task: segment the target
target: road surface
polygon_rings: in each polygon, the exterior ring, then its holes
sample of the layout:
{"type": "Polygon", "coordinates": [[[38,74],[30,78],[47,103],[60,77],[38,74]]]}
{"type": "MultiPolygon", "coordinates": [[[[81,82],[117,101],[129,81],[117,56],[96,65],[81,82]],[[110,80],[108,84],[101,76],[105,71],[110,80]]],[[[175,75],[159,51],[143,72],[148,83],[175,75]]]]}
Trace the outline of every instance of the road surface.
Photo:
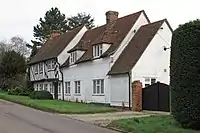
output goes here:
{"type": "Polygon", "coordinates": [[[44,112],[33,109],[16,104],[0,100],[0,133],[117,133],[114,131],[112,131],[104,128],[98,127],[89,123],[85,123],[80,121],[74,120],[67,117],[62,116],[54,114],[44,112]]]}

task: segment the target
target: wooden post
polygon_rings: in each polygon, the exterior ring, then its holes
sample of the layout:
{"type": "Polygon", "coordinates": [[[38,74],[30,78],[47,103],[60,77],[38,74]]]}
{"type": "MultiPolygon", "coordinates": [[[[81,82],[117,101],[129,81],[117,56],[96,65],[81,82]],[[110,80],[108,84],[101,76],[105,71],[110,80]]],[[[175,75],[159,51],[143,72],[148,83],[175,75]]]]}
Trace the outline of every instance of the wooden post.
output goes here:
{"type": "Polygon", "coordinates": [[[139,81],[134,81],[132,84],[132,110],[134,111],[141,112],[142,110],[142,83],[139,81]]]}

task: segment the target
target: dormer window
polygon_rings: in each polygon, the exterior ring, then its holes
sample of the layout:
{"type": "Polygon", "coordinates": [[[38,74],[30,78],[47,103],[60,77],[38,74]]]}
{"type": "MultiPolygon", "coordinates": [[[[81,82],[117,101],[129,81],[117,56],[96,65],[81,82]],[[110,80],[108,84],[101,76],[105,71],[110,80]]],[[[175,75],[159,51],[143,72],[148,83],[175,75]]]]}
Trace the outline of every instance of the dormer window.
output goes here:
{"type": "Polygon", "coordinates": [[[71,53],[70,54],[70,64],[75,63],[77,60],[77,52],[75,51],[71,53]]]}
{"type": "Polygon", "coordinates": [[[93,57],[95,58],[96,57],[100,57],[102,55],[103,51],[103,46],[104,45],[101,44],[93,46],[93,57]]]}

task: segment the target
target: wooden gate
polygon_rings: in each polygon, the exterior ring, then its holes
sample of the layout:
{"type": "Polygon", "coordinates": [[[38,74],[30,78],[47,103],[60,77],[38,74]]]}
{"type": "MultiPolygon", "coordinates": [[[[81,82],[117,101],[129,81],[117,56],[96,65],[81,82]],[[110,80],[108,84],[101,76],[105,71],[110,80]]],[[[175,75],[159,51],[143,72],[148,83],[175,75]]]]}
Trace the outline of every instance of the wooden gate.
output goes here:
{"type": "Polygon", "coordinates": [[[164,111],[169,112],[170,110],[170,101],[169,103],[170,98],[168,97],[170,97],[169,93],[170,93],[169,89],[169,85],[164,84],[159,82],[156,83],[151,85],[145,88],[143,88],[142,95],[142,109],[145,110],[160,111],[164,111]]]}

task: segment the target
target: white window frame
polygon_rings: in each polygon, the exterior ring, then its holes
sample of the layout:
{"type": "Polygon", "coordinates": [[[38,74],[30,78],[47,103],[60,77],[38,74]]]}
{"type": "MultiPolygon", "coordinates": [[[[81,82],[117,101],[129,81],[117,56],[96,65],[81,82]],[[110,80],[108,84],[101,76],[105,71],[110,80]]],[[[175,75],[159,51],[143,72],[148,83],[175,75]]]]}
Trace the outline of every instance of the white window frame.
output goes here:
{"type": "Polygon", "coordinates": [[[62,92],[61,87],[61,82],[59,82],[58,85],[58,94],[61,94],[61,90],[62,92]]]}
{"type": "Polygon", "coordinates": [[[43,84],[42,83],[38,86],[40,86],[39,89],[41,92],[43,89],[43,84]]]}
{"type": "Polygon", "coordinates": [[[48,71],[54,70],[55,68],[55,63],[54,65],[55,61],[54,60],[51,60],[47,61],[47,67],[48,71]]]}
{"type": "Polygon", "coordinates": [[[103,44],[98,44],[100,45],[94,45],[93,48],[93,56],[94,58],[99,57],[103,54],[103,44]]]}
{"type": "Polygon", "coordinates": [[[40,90],[39,89],[39,86],[40,85],[36,84],[36,91],[40,90]]]}
{"type": "Polygon", "coordinates": [[[104,79],[96,79],[94,80],[93,81],[93,95],[104,95],[105,91],[105,88],[104,79]]]}
{"type": "Polygon", "coordinates": [[[70,55],[70,64],[72,64],[76,62],[77,60],[77,51],[73,51],[75,52],[71,52],[70,55]]]}
{"type": "Polygon", "coordinates": [[[157,79],[156,81],[156,78],[150,77],[145,77],[144,80],[144,87],[146,87],[155,83],[156,83],[157,79]],[[154,80],[155,80],[155,82],[151,82],[154,80]]]}
{"type": "Polygon", "coordinates": [[[47,91],[48,91],[48,84],[46,82],[44,85],[44,90],[47,91]]]}
{"type": "Polygon", "coordinates": [[[35,75],[37,75],[39,71],[38,66],[38,64],[37,64],[33,66],[34,68],[35,75]]]}
{"type": "Polygon", "coordinates": [[[53,84],[51,83],[49,84],[50,88],[49,86],[50,90],[50,93],[54,93],[53,86],[53,84]]]}
{"type": "Polygon", "coordinates": [[[43,74],[43,63],[39,63],[39,73],[42,74],[43,74]]]}
{"type": "Polygon", "coordinates": [[[70,81],[66,81],[68,82],[65,82],[65,94],[69,94],[67,95],[71,94],[71,85],[70,81]]]}
{"type": "Polygon", "coordinates": [[[76,81],[74,82],[75,84],[75,94],[81,94],[81,81],[76,81]]]}

